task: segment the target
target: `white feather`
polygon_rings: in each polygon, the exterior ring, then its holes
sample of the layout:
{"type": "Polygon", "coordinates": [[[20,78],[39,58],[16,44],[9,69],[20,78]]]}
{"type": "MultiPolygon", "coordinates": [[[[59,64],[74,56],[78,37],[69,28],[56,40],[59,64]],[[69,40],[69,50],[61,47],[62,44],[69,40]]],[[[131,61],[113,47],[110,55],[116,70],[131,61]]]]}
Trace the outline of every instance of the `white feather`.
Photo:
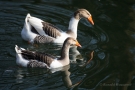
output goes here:
{"type": "Polygon", "coordinates": [[[16,61],[17,65],[19,65],[23,67],[27,67],[27,65],[29,62],[29,61],[23,58],[21,54],[21,48],[20,50],[16,44],[15,48],[16,54],[16,61]]]}
{"type": "Polygon", "coordinates": [[[56,58],[50,65],[50,69],[61,67],[63,67],[63,66],[56,58]]]}
{"type": "Polygon", "coordinates": [[[32,33],[32,32],[27,30],[26,28],[25,30],[25,26],[21,32],[21,35],[24,40],[29,41],[32,43],[33,43],[34,38],[38,35],[34,33],[32,33]]]}
{"type": "Polygon", "coordinates": [[[62,32],[60,37],[57,37],[54,41],[54,43],[62,43],[69,37],[71,36],[69,35],[64,32],[62,32]]]}
{"type": "Polygon", "coordinates": [[[79,20],[78,20],[73,17],[72,17],[69,22],[69,25],[68,30],[70,30],[74,32],[76,36],[77,34],[77,29],[79,20]]]}
{"type": "Polygon", "coordinates": [[[37,34],[31,32],[31,28],[32,28],[29,22],[28,23],[28,18],[32,17],[29,15],[31,14],[27,14],[27,17],[26,15],[24,26],[21,32],[21,35],[24,40],[29,41],[32,43],[34,39],[37,35],[37,34]]]}
{"type": "Polygon", "coordinates": [[[42,22],[44,22],[44,21],[38,18],[30,16],[32,17],[28,18],[28,20],[30,24],[31,25],[35,28],[40,35],[45,35],[47,34],[43,31],[43,27],[42,22]]]}

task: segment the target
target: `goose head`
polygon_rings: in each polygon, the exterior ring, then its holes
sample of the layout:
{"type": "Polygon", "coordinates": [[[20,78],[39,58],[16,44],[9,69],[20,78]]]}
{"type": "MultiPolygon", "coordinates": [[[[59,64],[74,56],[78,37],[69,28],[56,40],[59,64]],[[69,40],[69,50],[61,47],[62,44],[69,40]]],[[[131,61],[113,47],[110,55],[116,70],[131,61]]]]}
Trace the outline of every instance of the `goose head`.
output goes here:
{"type": "Polygon", "coordinates": [[[78,9],[76,12],[75,10],[74,17],[79,20],[82,18],[86,18],[93,26],[94,24],[92,17],[92,16],[88,10],[84,9],[78,9]]]}
{"type": "Polygon", "coordinates": [[[71,37],[69,37],[65,40],[64,44],[66,44],[68,46],[75,46],[82,47],[77,40],[71,37]]]}
{"type": "MultiPolygon", "coordinates": [[[[70,46],[76,46],[81,47],[81,46],[77,40],[71,37],[68,37],[64,42],[61,52],[61,58],[59,59],[63,60],[67,60],[66,64],[69,63],[69,50],[70,46]]],[[[62,63],[65,64],[65,62],[62,63]]]]}

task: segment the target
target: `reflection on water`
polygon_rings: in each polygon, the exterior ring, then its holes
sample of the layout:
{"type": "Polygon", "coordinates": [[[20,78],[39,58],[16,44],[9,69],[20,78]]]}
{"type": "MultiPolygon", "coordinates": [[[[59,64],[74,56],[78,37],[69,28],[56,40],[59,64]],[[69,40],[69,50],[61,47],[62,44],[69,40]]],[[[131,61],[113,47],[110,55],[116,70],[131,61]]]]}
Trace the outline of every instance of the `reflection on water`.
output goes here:
{"type": "Polygon", "coordinates": [[[30,90],[29,89],[33,90],[44,89],[66,89],[66,87],[68,88],[72,88],[78,85],[79,83],[80,85],[81,79],[85,76],[78,76],[82,78],[77,78],[77,80],[71,78],[75,78],[74,76],[70,76],[71,72],[70,74],[69,68],[70,70],[70,65],[68,65],[64,67],[51,70],[47,70],[38,68],[31,68],[27,69],[23,68],[9,68],[9,70],[4,71],[3,75],[3,79],[2,80],[6,82],[7,81],[9,82],[4,84],[8,84],[6,85],[3,84],[3,86],[1,85],[3,88],[0,89],[6,89],[4,88],[6,87],[10,89],[14,90],[19,89],[26,89],[30,90]],[[10,81],[6,79],[6,78],[10,78],[10,81]],[[10,87],[8,86],[11,85],[10,87]],[[4,85],[5,87],[3,87],[4,85]]]}
{"type": "Polygon", "coordinates": [[[7,90],[24,89],[28,90],[30,89],[34,90],[51,89],[60,90],[60,89],[64,90],[68,87],[72,87],[72,89],[81,89],[110,90],[116,90],[114,89],[121,90],[134,90],[135,88],[135,43],[135,34],[134,30],[135,30],[134,24],[135,8],[134,0],[126,0],[122,1],[122,0],[117,1],[111,0],[54,0],[56,1],[48,0],[20,0],[22,1],[14,0],[1,0],[0,3],[1,6],[0,11],[0,40],[1,44],[0,56],[1,63],[0,64],[1,69],[0,70],[0,90],[7,90]],[[22,29],[24,23],[24,19],[27,13],[31,13],[33,16],[38,17],[57,26],[63,30],[66,31],[68,27],[69,20],[73,13],[77,8],[85,8],[90,11],[93,17],[95,24],[94,26],[90,25],[87,20],[83,19],[79,22],[78,29],[78,40],[83,47],[76,49],[80,52],[76,52],[76,57],[74,51],[70,50],[70,58],[76,62],[71,62],[69,71],[68,68],[64,71],[59,71],[51,74],[49,70],[37,69],[29,69],[16,67],[15,58],[15,53],[14,46],[16,45],[33,50],[47,52],[54,55],[60,55],[60,51],[61,45],[48,44],[42,45],[38,47],[35,47],[22,40],[20,33],[22,29]],[[94,55],[92,60],[88,64],[87,62],[89,59],[89,53],[94,50],[94,55]],[[63,75],[65,77],[62,79],[63,75]]]}

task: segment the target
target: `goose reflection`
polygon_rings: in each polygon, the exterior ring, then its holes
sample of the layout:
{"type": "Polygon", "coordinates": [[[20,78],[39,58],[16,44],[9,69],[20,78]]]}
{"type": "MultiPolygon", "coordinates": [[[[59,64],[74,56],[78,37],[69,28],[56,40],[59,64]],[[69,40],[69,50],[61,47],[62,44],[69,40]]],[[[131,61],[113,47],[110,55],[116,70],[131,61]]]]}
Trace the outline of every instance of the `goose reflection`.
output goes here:
{"type": "MultiPolygon", "coordinates": [[[[31,87],[31,89],[34,88],[36,88],[40,86],[46,86],[46,84],[54,82],[56,83],[57,80],[53,80],[56,79],[61,80],[57,78],[59,78],[62,76],[62,78],[61,78],[63,82],[61,82],[61,84],[64,83],[64,86],[67,88],[71,88],[76,86],[81,82],[79,81],[73,84],[70,78],[71,72],[70,74],[69,68],[70,70],[70,65],[68,65],[63,67],[52,69],[49,70],[48,68],[47,70],[39,68],[38,69],[30,68],[26,69],[18,68],[17,72],[16,73],[16,83],[18,83],[17,86],[20,82],[20,84],[23,84],[25,88],[29,88],[26,86],[25,85],[29,84],[27,85],[32,86],[33,86],[32,84],[37,82],[37,84],[35,87],[31,87]],[[42,79],[46,77],[45,76],[47,77],[56,76],[57,76],[57,72],[59,76],[56,78],[56,77],[55,78],[53,77],[52,79],[42,79]],[[41,77],[43,82],[44,83],[39,84],[41,83],[38,83],[40,80],[41,77]],[[50,81],[47,81],[48,80],[50,81]]],[[[14,87],[13,85],[13,88],[17,87],[16,86],[14,87]]],[[[53,86],[52,84],[51,88],[53,86]]]]}
{"type": "MultiPolygon", "coordinates": [[[[59,71],[61,71],[62,75],[61,73],[62,77],[62,80],[65,86],[65,87],[70,88],[72,88],[76,86],[81,83],[81,80],[73,84],[70,78],[71,72],[69,71],[70,67],[70,65],[65,66],[60,68],[52,69],[49,71],[52,73],[59,71]]],[[[88,65],[93,58],[94,52],[95,51],[91,51],[89,55],[89,60],[87,60],[87,62],[81,64],[83,65],[80,64],[77,66],[82,67],[88,66],[87,65],[87,63],[88,65]]]]}
{"type": "Polygon", "coordinates": [[[70,48],[71,54],[70,53],[70,58],[71,62],[76,62],[77,59],[83,61],[84,59],[79,51],[78,51],[76,46],[74,46],[70,48]]]}
{"type": "Polygon", "coordinates": [[[71,79],[70,78],[71,72],[69,71],[70,67],[70,65],[68,65],[60,68],[55,69],[51,69],[50,72],[53,73],[59,71],[61,72],[62,80],[65,86],[65,87],[70,88],[72,88],[76,86],[81,82],[79,81],[73,84],[71,79]]]}

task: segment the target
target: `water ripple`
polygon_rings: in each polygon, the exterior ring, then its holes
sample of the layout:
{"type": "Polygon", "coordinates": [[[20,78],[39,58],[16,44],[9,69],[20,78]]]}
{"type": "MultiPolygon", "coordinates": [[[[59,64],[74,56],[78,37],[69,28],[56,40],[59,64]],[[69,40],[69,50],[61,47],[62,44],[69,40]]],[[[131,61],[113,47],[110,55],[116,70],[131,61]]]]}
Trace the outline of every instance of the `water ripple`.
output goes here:
{"type": "MultiPolygon", "coordinates": [[[[43,89],[47,89],[64,90],[68,88],[85,90],[86,89],[96,89],[101,87],[104,83],[113,82],[116,80],[115,83],[120,83],[129,77],[125,75],[133,76],[129,73],[133,73],[131,69],[134,65],[130,63],[133,61],[129,59],[133,58],[131,57],[135,58],[135,57],[129,54],[134,54],[134,44],[131,48],[130,44],[130,40],[128,43],[127,34],[134,42],[134,31],[130,30],[123,31],[123,28],[126,28],[126,25],[122,23],[126,23],[127,17],[123,17],[123,19],[120,19],[121,16],[127,15],[124,11],[124,7],[120,7],[116,2],[112,1],[106,1],[93,0],[95,1],[90,0],[90,1],[86,0],[86,2],[79,0],[80,5],[76,2],[74,5],[75,0],[65,0],[67,1],[59,0],[54,1],[50,0],[30,0],[26,1],[8,0],[4,1],[0,1],[1,8],[0,17],[1,24],[0,31],[0,40],[1,44],[0,56],[1,63],[0,64],[1,69],[0,70],[0,86],[2,90],[8,89],[12,90],[21,89],[26,90],[33,89],[31,90],[43,89]],[[22,29],[27,12],[34,16],[40,18],[57,26],[65,31],[67,30],[69,21],[75,10],[81,7],[83,7],[89,10],[94,18],[95,25],[93,27],[86,19],[81,19],[78,26],[78,40],[83,47],[77,49],[81,54],[76,61],[71,61],[70,67],[62,71],[53,71],[41,69],[33,69],[21,68],[16,66],[15,59],[15,52],[14,47],[16,44],[24,48],[31,50],[38,51],[47,52],[54,55],[59,57],[60,53],[61,45],[49,44],[39,45],[39,47],[35,47],[22,40],[20,33],[22,29]],[[91,51],[94,51],[94,57],[89,63],[85,65],[85,64],[89,59],[89,55],[91,51]],[[115,14],[119,12],[115,9],[122,10],[123,14],[115,14]],[[128,68],[124,68],[128,65],[128,68]],[[112,12],[109,11],[112,10],[112,12]]],[[[134,4],[130,8],[134,9],[134,4]]],[[[129,14],[133,17],[135,14],[129,14]]],[[[133,25],[131,23],[132,29],[134,29],[133,25]]],[[[70,53],[70,57],[74,54],[70,53]]]]}

